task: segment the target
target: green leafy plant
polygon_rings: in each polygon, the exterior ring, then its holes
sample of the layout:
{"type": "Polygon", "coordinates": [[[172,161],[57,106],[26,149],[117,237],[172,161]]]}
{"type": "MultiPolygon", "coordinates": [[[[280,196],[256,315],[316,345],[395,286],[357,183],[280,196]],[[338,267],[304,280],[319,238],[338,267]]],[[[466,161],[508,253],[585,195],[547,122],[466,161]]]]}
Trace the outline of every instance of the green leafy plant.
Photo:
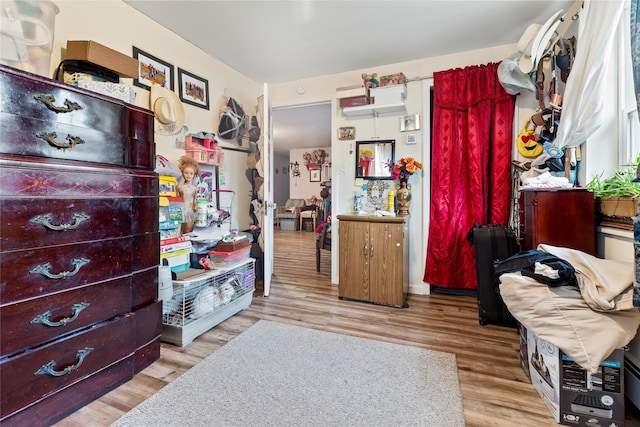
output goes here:
{"type": "Polygon", "coordinates": [[[634,163],[627,165],[622,169],[615,171],[613,175],[603,180],[602,173],[595,176],[587,185],[587,187],[593,189],[595,197],[600,198],[608,197],[629,198],[640,196],[640,182],[633,182],[637,177],[637,169],[640,162],[640,154],[638,154],[634,163]]]}

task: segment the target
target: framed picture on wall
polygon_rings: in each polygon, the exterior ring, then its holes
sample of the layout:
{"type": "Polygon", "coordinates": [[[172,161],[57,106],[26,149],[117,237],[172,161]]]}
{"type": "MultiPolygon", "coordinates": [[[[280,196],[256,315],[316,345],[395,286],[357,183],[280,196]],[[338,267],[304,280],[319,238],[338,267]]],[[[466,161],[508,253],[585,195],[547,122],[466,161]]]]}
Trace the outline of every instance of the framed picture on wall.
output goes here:
{"type": "Polygon", "coordinates": [[[208,81],[184,70],[182,68],[178,67],[179,96],[182,101],[188,104],[196,106],[204,109],[209,110],[209,94],[208,81]]]}
{"type": "Polygon", "coordinates": [[[310,169],[310,182],[321,182],[321,169],[310,169]]]}
{"type": "Polygon", "coordinates": [[[420,130],[420,123],[418,113],[413,115],[407,115],[400,118],[400,128],[401,132],[404,132],[420,130]]]}
{"type": "Polygon", "coordinates": [[[154,85],[159,85],[174,91],[174,66],[143,51],[133,45],[133,57],[139,61],[138,78],[133,80],[133,84],[144,89],[149,89],[154,85]]]}
{"type": "Polygon", "coordinates": [[[338,130],[338,139],[341,140],[351,140],[355,139],[355,131],[356,131],[355,127],[340,127],[338,130]]]}

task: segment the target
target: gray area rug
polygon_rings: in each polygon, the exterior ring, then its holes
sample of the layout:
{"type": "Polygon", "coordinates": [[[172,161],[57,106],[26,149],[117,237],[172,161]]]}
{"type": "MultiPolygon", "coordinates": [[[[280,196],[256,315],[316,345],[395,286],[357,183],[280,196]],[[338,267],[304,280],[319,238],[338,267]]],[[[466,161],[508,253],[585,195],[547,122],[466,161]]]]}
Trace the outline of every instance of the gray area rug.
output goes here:
{"type": "Polygon", "coordinates": [[[112,426],[140,427],[153,426],[365,426],[465,426],[455,355],[441,352],[353,337],[261,320],[119,419],[112,426]]]}

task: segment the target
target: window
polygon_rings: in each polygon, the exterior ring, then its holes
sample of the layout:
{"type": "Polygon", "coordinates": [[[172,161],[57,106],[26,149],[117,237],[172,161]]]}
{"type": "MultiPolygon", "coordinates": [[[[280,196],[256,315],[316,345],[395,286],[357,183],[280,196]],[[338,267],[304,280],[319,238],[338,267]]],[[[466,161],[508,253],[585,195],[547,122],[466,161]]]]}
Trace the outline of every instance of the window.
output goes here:
{"type": "Polygon", "coordinates": [[[619,91],[620,114],[619,118],[620,136],[619,152],[620,156],[619,160],[620,166],[634,162],[640,152],[640,123],[633,78],[633,73],[631,60],[630,31],[630,6],[627,2],[616,37],[619,41],[619,80],[620,84],[619,91]]]}

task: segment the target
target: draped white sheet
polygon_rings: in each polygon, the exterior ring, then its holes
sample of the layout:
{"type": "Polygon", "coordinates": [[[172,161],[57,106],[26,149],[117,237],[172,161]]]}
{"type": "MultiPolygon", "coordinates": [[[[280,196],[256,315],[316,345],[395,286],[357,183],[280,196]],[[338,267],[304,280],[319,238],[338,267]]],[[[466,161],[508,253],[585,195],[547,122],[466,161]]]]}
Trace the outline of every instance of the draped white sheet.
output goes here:
{"type": "Polygon", "coordinates": [[[563,109],[554,145],[560,148],[567,147],[575,147],[586,141],[589,136],[602,125],[601,114],[604,104],[604,91],[615,89],[606,87],[605,72],[606,66],[615,66],[610,60],[612,52],[615,51],[614,36],[619,25],[626,0],[600,1],[585,0],[580,14],[577,38],[576,55],[572,70],[567,80],[564,94],[563,109]]]}

